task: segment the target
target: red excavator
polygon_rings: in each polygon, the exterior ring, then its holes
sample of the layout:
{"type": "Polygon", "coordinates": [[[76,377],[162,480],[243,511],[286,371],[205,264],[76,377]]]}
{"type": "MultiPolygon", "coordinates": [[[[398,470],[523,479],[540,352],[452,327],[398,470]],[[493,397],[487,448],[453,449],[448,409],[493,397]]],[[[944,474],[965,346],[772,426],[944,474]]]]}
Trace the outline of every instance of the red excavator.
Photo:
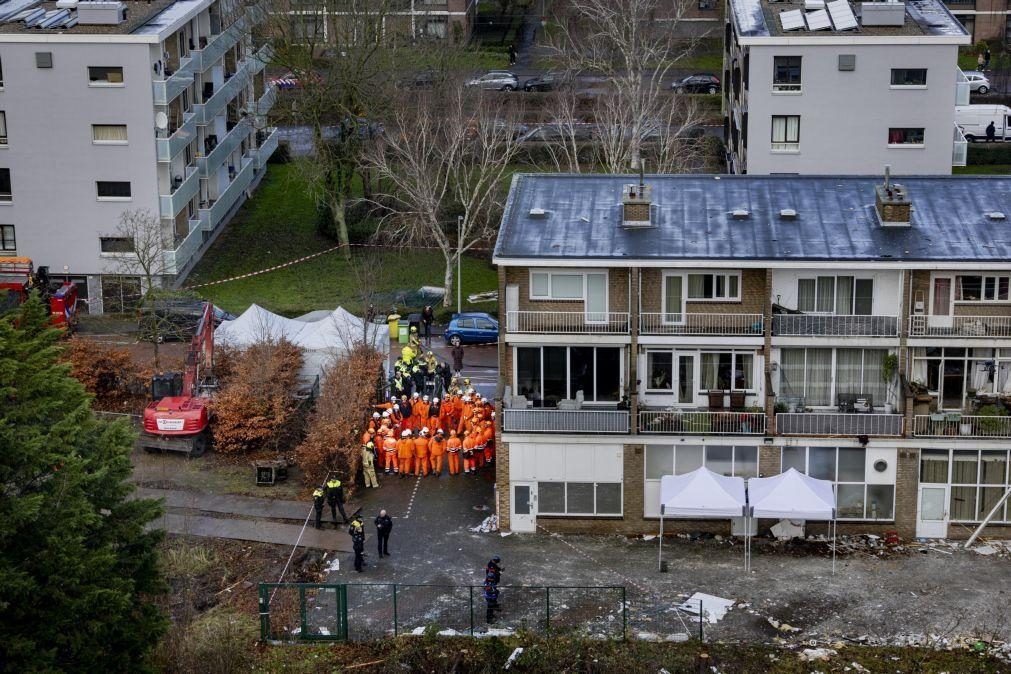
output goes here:
{"type": "Polygon", "coordinates": [[[151,384],[152,402],[145,408],[143,418],[143,432],[139,442],[147,451],[162,450],[185,452],[189,457],[200,457],[206,450],[209,439],[209,414],[208,407],[210,392],[216,388],[216,382],[213,376],[213,344],[215,323],[212,303],[204,302],[201,317],[187,353],[184,373],[160,373],[153,376],[151,384]]]}
{"type": "Polygon", "coordinates": [[[0,258],[0,313],[18,306],[26,301],[31,290],[37,289],[43,300],[49,305],[52,323],[68,332],[73,332],[77,326],[78,292],[76,285],[69,281],[54,281],[50,279],[48,267],[42,265],[35,270],[32,259],[25,257],[0,258]]]}

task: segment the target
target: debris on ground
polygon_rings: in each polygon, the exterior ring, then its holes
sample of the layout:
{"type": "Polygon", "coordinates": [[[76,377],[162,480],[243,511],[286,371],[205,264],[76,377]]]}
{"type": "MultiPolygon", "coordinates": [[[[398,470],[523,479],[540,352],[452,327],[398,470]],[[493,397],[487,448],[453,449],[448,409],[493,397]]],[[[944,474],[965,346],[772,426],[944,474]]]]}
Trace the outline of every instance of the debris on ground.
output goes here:
{"type": "Polygon", "coordinates": [[[827,662],[832,657],[838,654],[835,649],[823,648],[816,648],[814,649],[805,649],[800,652],[799,657],[802,662],[811,662],[820,661],[827,662]]]}
{"type": "Polygon", "coordinates": [[[777,524],[771,527],[771,532],[773,536],[779,540],[789,540],[795,538],[799,538],[804,536],[805,524],[804,520],[797,520],[781,519],[777,524]]]}
{"type": "Polygon", "coordinates": [[[498,516],[494,514],[487,517],[478,525],[469,529],[471,532],[480,533],[486,533],[497,532],[499,529],[498,516]]]}
{"type": "Polygon", "coordinates": [[[720,621],[735,604],[735,600],[727,599],[704,593],[696,592],[678,607],[682,610],[693,615],[699,615],[701,611],[706,622],[714,624],[720,621]]]}
{"type": "Polygon", "coordinates": [[[520,647],[516,647],[504,664],[503,669],[508,670],[516,661],[519,656],[524,652],[524,648],[520,647]]]}

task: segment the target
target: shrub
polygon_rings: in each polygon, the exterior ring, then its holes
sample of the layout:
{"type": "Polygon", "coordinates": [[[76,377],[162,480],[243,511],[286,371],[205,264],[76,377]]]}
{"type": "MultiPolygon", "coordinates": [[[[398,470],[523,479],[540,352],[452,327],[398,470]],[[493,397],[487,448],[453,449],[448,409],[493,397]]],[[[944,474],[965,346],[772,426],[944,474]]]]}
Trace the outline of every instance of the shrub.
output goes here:
{"type": "Polygon", "coordinates": [[[71,366],[71,375],[79,381],[94,398],[93,409],[112,412],[139,413],[147,402],[147,383],[152,373],[137,366],[128,350],[104,345],[86,338],[74,337],[65,343],[62,360],[71,366]]]}
{"type": "Polygon", "coordinates": [[[217,606],[207,611],[188,624],[177,624],[161,642],[157,655],[159,669],[168,672],[227,674],[234,672],[250,671],[256,651],[255,642],[259,636],[255,617],[225,606],[217,606]]]}
{"type": "Polygon", "coordinates": [[[976,427],[985,435],[995,435],[1000,433],[1006,428],[1006,422],[1002,419],[1008,416],[1007,410],[996,405],[984,405],[976,412],[976,416],[982,417],[976,420],[976,427]]]}

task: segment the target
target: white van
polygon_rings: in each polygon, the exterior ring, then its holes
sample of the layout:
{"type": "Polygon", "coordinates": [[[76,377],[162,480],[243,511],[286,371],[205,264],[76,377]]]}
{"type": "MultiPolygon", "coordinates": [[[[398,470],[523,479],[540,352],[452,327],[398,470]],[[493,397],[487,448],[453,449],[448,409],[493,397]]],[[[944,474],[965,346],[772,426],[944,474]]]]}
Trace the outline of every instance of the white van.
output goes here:
{"type": "Polygon", "coordinates": [[[962,130],[967,140],[973,142],[986,140],[986,129],[992,120],[995,126],[995,137],[997,141],[1011,141],[1011,108],[1005,105],[976,104],[955,107],[955,122],[962,130]]]}

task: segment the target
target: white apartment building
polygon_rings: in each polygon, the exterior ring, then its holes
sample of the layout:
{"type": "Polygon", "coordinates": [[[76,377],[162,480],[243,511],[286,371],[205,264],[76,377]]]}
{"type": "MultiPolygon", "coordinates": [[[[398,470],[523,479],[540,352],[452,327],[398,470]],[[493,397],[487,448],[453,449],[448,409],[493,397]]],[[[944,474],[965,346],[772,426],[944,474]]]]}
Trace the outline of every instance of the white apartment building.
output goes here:
{"type": "Polygon", "coordinates": [[[117,2],[12,0],[0,7],[0,222],[5,233],[2,254],[32,257],[36,265],[49,265],[52,275],[75,279],[91,313],[120,310],[140,289],[140,279],[115,275],[117,256],[128,255],[133,243],[115,237],[120,217],[125,210],[146,209],[161,219],[168,276],[185,275],[259,179],[277,143],[277,132],[265,124],[275,93],[264,77],[270,47],[255,47],[249,30],[265,13],[257,4],[238,0],[164,0],[117,2]]]}
{"type": "Polygon", "coordinates": [[[728,0],[724,61],[724,120],[729,172],[741,174],[879,175],[886,164],[902,175],[950,174],[952,165],[965,165],[966,142],[954,125],[954,105],[968,103],[969,90],[957,65],[958,46],[970,44],[970,35],[940,0],[849,3],[845,0],[784,2],[768,0],[728,0]]]}

